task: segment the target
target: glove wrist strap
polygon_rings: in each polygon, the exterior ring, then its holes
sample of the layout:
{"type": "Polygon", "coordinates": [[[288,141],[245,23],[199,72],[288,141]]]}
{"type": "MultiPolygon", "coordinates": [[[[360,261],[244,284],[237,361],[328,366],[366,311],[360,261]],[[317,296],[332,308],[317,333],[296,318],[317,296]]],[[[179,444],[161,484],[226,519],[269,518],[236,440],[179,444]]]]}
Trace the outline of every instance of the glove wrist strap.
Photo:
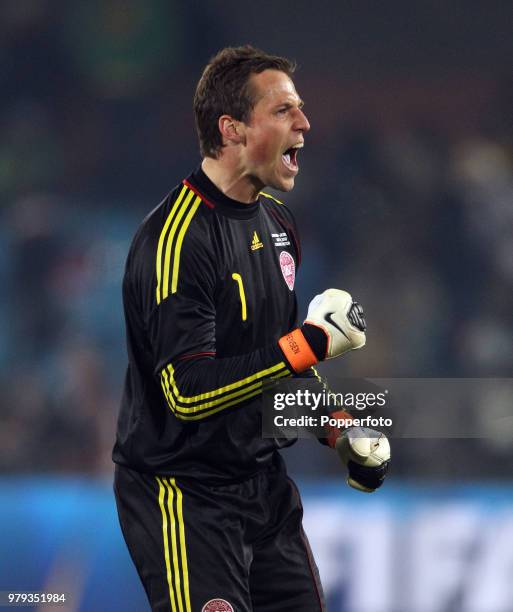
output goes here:
{"type": "MultiPolygon", "coordinates": [[[[334,449],[338,439],[345,430],[341,428],[334,426],[327,425],[325,428],[327,445],[334,449]]],[[[347,419],[351,420],[353,419],[352,415],[347,412],[343,410],[334,412],[329,415],[336,419],[347,419]]]]}
{"type": "Polygon", "coordinates": [[[283,336],[279,339],[278,343],[287,361],[296,373],[302,372],[318,362],[318,359],[305,337],[300,329],[296,329],[283,336]]]}

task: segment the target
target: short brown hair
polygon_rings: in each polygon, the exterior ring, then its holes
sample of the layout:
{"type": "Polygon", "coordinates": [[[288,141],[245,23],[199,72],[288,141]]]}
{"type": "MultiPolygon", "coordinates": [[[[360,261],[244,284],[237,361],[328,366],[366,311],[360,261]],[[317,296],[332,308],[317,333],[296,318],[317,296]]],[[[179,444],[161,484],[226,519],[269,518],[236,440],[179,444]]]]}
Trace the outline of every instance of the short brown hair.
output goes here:
{"type": "Polygon", "coordinates": [[[218,120],[221,115],[227,114],[240,121],[247,122],[256,101],[249,85],[249,79],[252,74],[257,74],[269,69],[279,70],[290,76],[294,73],[296,67],[295,63],[283,57],[270,55],[249,45],[238,47],[230,47],[222,49],[211,59],[205,68],[196,88],[193,106],[202,156],[216,158],[219,151],[223,147],[221,134],[218,128],[218,120]]]}

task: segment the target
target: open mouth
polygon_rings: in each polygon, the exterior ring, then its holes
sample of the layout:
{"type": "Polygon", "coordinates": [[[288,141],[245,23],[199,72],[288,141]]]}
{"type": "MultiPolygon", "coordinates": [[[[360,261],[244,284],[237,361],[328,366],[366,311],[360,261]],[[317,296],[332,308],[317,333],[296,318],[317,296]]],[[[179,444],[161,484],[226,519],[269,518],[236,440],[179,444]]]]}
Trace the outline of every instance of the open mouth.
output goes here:
{"type": "Polygon", "coordinates": [[[302,148],[303,144],[298,144],[300,145],[295,145],[287,149],[282,155],[282,160],[285,166],[292,172],[297,173],[298,169],[299,169],[297,161],[297,154],[299,149],[302,148]]]}

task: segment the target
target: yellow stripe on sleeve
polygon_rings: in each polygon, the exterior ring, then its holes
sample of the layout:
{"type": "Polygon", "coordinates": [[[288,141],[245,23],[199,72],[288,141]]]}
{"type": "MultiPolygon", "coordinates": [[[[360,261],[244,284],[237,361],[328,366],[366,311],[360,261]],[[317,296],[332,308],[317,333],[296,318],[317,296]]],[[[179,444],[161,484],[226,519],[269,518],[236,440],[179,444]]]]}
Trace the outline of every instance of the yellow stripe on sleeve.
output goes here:
{"type": "Polygon", "coordinates": [[[177,208],[182,200],[187,190],[187,186],[184,186],[181,191],[172,208],[171,211],[166,220],[160,235],[158,245],[156,259],[156,273],[157,279],[156,298],[157,304],[160,304],[161,298],[161,287],[162,265],[162,252],[166,234],[173,218],[177,208]]]}
{"type": "Polygon", "coordinates": [[[161,373],[161,384],[163,391],[164,395],[169,406],[174,411],[174,400],[172,396],[170,388],[167,374],[164,369],[161,373]]]}
{"type": "MultiPolygon", "coordinates": [[[[166,395],[167,401],[174,415],[181,420],[198,420],[206,417],[228,408],[261,394],[263,383],[258,382],[237,392],[228,394],[214,401],[191,407],[186,407],[178,406],[174,398],[172,393],[166,395]]],[[[272,378],[276,379],[291,375],[287,369],[274,375],[272,378]]]]}
{"type": "MultiPolygon", "coordinates": [[[[230,400],[235,400],[242,401],[249,392],[253,391],[260,392],[263,383],[259,381],[237,391],[229,393],[217,399],[207,402],[203,402],[187,407],[182,406],[180,401],[176,398],[173,392],[168,394],[168,399],[175,410],[183,415],[190,413],[197,413],[221,404],[224,404],[230,400]]],[[[173,390],[176,394],[178,391],[172,380],[173,390]]],[[[288,374],[288,372],[284,372],[284,376],[288,374]]]]}
{"type": "MultiPolygon", "coordinates": [[[[170,377],[171,386],[176,395],[176,399],[181,403],[188,404],[199,403],[210,399],[232,390],[238,389],[262,378],[270,376],[283,369],[289,374],[287,367],[283,361],[269,368],[259,371],[245,378],[214,390],[205,392],[194,396],[182,396],[177,388],[174,377],[174,370],[171,364],[168,365],[168,370],[170,377]]],[[[222,400],[227,399],[222,397],[222,400]]]]}
{"type": "Polygon", "coordinates": [[[175,234],[179,223],[186,211],[190,202],[195,194],[193,191],[190,191],[182,204],[173,221],[167,240],[165,253],[163,277],[162,299],[167,299],[169,292],[169,286],[170,264],[172,244],[173,244],[175,234]]]}
{"type": "MultiPolygon", "coordinates": [[[[225,409],[233,406],[249,399],[258,396],[261,392],[260,388],[255,391],[251,392],[246,395],[218,406],[212,410],[208,410],[199,414],[189,414],[185,415],[175,409],[173,412],[176,417],[180,420],[185,421],[195,421],[200,420],[217,413],[225,409]]],[[[201,411],[202,409],[196,409],[201,411]]]]}
{"type": "Polygon", "coordinates": [[[220,388],[194,396],[182,396],[178,388],[174,376],[174,370],[171,364],[162,370],[160,375],[163,392],[169,406],[177,418],[184,420],[197,420],[218,412],[257,395],[261,393],[264,378],[279,378],[290,376],[290,372],[283,361],[273,366],[240,380],[220,388]]]}
{"type": "Polygon", "coordinates": [[[233,399],[241,398],[252,391],[257,391],[258,393],[262,386],[262,382],[257,382],[236,392],[230,393],[216,400],[209,402],[204,402],[200,405],[196,405],[191,407],[185,407],[181,406],[179,400],[178,402],[173,393],[168,393],[168,400],[171,404],[173,409],[185,414],[190,413],[194,413],[205,410],[212,407],[217,406],[233,399]]]}
{"type": "Polygon", "coordinates": [[[201,198],[197,196],[179,232],[174,254],[171,293],[176,293],[177,289],[179,265],[182,245],[185,234],[192,219],[201,202],[201,198]]]}

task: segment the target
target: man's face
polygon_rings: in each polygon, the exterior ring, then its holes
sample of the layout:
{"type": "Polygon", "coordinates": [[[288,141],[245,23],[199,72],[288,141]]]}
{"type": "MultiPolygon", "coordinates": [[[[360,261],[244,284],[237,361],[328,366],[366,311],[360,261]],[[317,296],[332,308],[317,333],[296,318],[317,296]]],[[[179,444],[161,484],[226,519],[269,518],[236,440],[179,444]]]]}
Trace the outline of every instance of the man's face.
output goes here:
{"type": "Polygon", "coordinates": [[[266,70],[261,73],[252,75],[250,81],[255,97],[256,102],[247,124],[244,124],[245,134],[245,146],[243,152],[243,162],[247,174],[251,176],[258,188],[268,186],[283,191],[288,191],[293,188],[295,177],[299,170],[297,159],[298,149],[303,146],[305,132],[311,128],[305,115],[301,109],[303,104],[296,91],[293,82],[285,73],[275,70],[266,70]]]}

